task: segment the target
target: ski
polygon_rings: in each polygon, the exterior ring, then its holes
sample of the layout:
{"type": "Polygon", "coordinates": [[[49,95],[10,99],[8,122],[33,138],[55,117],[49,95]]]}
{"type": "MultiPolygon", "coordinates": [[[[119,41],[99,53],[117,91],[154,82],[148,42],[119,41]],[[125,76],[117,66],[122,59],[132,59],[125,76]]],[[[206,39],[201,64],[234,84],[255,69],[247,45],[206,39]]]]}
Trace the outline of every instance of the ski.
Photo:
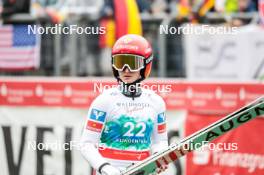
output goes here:
{"type": "Polygon", "coordinates": [[[264,96],[247,105],[232,113],[210,125],[198,131],[184,139],[177,144],[171,144],[167,149],[153,155],[144,160],[137,163],[128,167],[127,169],[122,172],[122,175],[148,175],[155,174],[161,166],[166,165],[176,160],[190,152],[203,146],[204,142],[208,142],[213,140],[224,134],[253,119],[260,115],[264,115],[264,96]]]}

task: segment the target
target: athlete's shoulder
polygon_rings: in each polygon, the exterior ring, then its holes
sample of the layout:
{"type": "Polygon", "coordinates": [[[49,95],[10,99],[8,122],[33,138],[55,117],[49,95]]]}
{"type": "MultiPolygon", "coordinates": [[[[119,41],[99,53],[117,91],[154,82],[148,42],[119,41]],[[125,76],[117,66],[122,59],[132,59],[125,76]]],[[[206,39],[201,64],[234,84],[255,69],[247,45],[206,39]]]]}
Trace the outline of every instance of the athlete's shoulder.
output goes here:
{"type": "Polygon", "coordinates": [[[108,88],[110,89],[106,89],[101,92],[100,93],[94,100],[92,104],[92,105],[104,107],[105,106],[107,106],[112,103],[110,102],[113,101],[115,95],[116,97],[118,94],[118,89],[116,88],[108,88]]]}
{"type": "Polygon", "coordinates": [[[142,89],[143,94],[149,98],[150,98],[151,101],[160,108],[166,108],[165,103],[162,97],[152,90],[143,88],[142,89]]]}
{"type": "Polygon", "coordinates": [[[116,96],[120,94],[120,90],[119,92],[118,87],[113,87],[111,88],[105,89],[102,93],[101,95],[104,97],[109,97],[116,96]]]}

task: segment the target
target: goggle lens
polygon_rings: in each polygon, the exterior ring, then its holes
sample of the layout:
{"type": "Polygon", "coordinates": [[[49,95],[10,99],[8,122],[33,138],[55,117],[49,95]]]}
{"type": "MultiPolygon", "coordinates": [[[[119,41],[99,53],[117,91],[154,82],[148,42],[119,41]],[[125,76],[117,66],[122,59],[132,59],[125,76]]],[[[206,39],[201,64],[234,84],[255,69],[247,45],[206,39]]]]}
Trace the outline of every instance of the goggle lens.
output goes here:
{"type": "Polygon", "coordinates": [[[130,70],[131,71],[138,71],[143,68],[144,68],[144,61],[143,57],[135,55],[121,54],[119,55],[114,55],[113,58],[113,66],[116,70],[120,71],[124,71],[123,70],[126,65],[130,70]]]}

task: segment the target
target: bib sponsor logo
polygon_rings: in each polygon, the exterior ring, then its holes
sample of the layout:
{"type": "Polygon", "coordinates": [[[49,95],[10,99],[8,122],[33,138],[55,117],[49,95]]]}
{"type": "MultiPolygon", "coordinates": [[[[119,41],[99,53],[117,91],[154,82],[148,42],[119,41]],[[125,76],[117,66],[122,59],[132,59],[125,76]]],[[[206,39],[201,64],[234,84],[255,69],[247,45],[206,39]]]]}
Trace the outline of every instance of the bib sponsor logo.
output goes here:
{"type": "Polygon", "coordinates": [[[103,124],[105,120],[106,114],[106,112],[95,109],[92,109],[91,112],[90,116],[87,122],[86,129],[88,129],[92,131],[98,132],[102,132],[101,131],[103,127],[103,124]]]}
{"type": "Polygon", "coordinates": [[[158,121],[158,133],[164,133],[166,130],[166,119],[164,111],[163,113],[158,114],[157,123],[158,121]]]}

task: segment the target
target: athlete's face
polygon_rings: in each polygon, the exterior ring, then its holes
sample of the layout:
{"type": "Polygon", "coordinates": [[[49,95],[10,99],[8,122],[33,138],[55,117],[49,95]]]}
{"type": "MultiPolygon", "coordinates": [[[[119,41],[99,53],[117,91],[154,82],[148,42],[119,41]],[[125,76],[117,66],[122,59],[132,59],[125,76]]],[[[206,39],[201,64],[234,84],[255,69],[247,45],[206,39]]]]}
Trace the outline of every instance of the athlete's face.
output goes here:
{"type": "Polygon", "coordinates": [[[122,70],[124,71],[119,71],[119,76],[122,81],[126,83],[132,83],[140,78],[140,71],[132,72],[126,67],[122,70]]]}

